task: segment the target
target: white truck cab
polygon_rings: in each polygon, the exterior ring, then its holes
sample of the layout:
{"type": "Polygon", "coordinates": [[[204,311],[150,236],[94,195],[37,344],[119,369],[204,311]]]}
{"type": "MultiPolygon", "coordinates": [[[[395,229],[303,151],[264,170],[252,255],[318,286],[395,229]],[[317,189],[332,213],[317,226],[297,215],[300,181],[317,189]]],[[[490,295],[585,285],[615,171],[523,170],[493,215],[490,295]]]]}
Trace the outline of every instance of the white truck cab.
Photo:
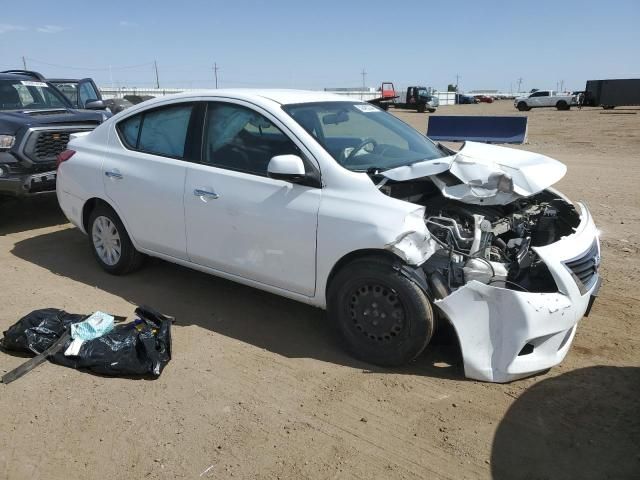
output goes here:
{"type": "Polygon", "coordinates": [[[572,104],[576,103],[575,96],[568,94],[558,94],[557,92],[550,90],[538,90],[525,97],[519,97],[514,100],[514,107],[521,111],[528,111],[532,108],[547,107],[555,107],[559,110],[569,110],[572,104]]]}

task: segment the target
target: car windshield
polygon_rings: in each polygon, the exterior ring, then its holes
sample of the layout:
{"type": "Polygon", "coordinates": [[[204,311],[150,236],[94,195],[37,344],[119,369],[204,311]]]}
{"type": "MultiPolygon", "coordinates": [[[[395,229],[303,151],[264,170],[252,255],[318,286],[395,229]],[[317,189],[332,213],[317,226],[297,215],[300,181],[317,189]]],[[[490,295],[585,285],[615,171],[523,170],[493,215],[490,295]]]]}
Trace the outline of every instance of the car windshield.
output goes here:
{"type": "Polygon", "coordinates": [[[75,103],[78,96],[77,92],[78,90],[78,82],[56,82],[54,81],[52,82],[59,91],[61,91],[70,102],[75,103]]]}
{"type": "Polygon", "coordinates": [[[61,108],[68,108],[69,106],[67,101],[56,89],[45,82],[28,80],[0,80],[0,110],[44,109],[61,108]]]}
{"type": "Polygon", "coordinates": [[[353,171],[385,170],[422,161],[440,158],[446,156],[435,143],[395,117],[370,104],[358,102],[337,101],[286,105],[282,108],[300,125],[341,165],[353,171]]]}

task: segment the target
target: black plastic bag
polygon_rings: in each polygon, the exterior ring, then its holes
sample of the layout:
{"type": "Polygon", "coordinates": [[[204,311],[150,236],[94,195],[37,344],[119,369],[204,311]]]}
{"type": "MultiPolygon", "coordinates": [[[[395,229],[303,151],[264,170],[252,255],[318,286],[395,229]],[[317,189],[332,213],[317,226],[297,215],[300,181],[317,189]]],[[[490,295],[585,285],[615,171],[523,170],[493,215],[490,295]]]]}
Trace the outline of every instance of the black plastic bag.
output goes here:
{"type": "MultiPolygon", "coordinates": [[[[61,350],[49,357],[52,362],[77,369],[85,369],[95,373],[113,376],[158,376],[171,358],[171,334],[170,329],[173,319],[145,306],[141,306],[134,310],[139,319],[129,323],[116,325],[112,331],[98,338],[83,342],[77,356],[65,356],[64,352],[71,342],[70,339],[61,350]]],[[[74,323],[84,320],[88,316],[72,314],[56,309],[43,309],[32,312],[21,319],[5,332],[0,344],[4,349],[39,354],[50,346],[74,323]]]]}

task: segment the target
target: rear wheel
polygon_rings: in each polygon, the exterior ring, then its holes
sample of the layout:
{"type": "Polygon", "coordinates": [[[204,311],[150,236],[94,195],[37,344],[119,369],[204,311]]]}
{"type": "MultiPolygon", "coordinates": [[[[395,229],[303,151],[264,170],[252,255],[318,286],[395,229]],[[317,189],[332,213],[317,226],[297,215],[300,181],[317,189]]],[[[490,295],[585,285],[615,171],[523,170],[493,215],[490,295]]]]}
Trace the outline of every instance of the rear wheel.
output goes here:
{"type": "Polygon", "coordinates": [[[426,110],[426,106],[423,104],[417,106],[417,112],[420,113],[424,113],[426,110]]]}
{"type": "Polygon", "coordinates": [[[530,107],[524,102],[519,102],[517,105],[517,109],[520,111],[529,111],[530,109],[530,107]]]}
{"type": "Polygon", "coordinates": [[[394,269],[391,262],[382,258],[368,257],[353,261],[342,268],[331,282],[328,293],[328,315],[335,324],[349,352],[356,357],[370,363],[385,366],[398,366],[409,362],[417,357],[425,348],[429,342],[433,333],[434,325],[433,312],[429,300],[417,284],[394,269]]]}
{"type": "Polygon", "coordinates": [[[570,109],[570,105],[565,101],[563,100],[561,100],[557,102],[556,106],[557,110],[568,110],[570,109]]]}
{"type": "Polygon", "coordinates": [[[101,267],[110,274],[120,275],[132,272],[140,267],[144,258],[142,254],[135,249],[120,219],[113,209],[105,205],[98,205],[91,213],[89,220],[88,229],[94,255],[101,267]]]}

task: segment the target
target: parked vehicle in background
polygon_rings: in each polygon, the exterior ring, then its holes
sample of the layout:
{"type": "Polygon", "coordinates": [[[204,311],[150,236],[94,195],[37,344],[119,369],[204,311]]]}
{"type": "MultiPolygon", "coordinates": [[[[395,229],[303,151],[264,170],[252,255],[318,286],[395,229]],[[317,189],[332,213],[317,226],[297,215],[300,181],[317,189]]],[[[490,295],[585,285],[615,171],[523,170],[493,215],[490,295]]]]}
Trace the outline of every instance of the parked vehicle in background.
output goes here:
{"type": "Polygon", "coordinates": [[[76,79],[61,79],[47,79],[49,83],[53,84],[59,90],[67,97],[73,107],[77,109],[107,109],[106,105],[104,105],[102,96],[99,90],[92,78],[76,79]]]}
{"type": "Polygon", "coordinates": [[[479,103],[479,100],[472,96],[457,93],[455,97],[456,104],[474,104],[479,103]]]}
{"type": "Polygon", "coordinates": [[[380,90],[381,96],[375,99],[370,100],[367,102],[386,110],[390,107],[401,109],[411,109],[421,113],[428,111],[432,114],[440,104],[438,98],[430,94],[428,88],[421,86],[409,86],[406,91],[402,92],[396,91],[392,82],[383,82],[380,90]]]}
{"type": "Polygon", "coordinates": [[[133,103],[123,98],[114,98],[110,99],[102,100],[107,107],[114,115],[124,110],[133,106],[133,103]]]}
{"type": "Polygon", "coordinates": [[[153,99],[156,97],[149,95],[126,95],[122,97],[134,105],[136,105],[142,102],[153,99]]]}
{"type": "Polygon", "coordinates": [[[558,94],[554,91],[548,90],[538,90],[525,97],[519,97],[514,100],[514,107],[521,111],[528,111],[533,108],[550,107],[554,107],[560,110],[569,110],[571,106],[576,104],[576,96],[569,94],[558,94]]]}
{"type": "Polygon", "coordinates": [[[321,92],[240,89],[178,94],[132,107],[88,134],[76,134],[60,157],[57,195],[63,211],[73,224],[88,235],[97,263],[107,272],[121,275],[140,267],[144,253],[329,310],[328,318],[335,323],[351,353],[368,362],[392,367],[414,360],[428,345],[437,321],[451,322],[459,340],[466,375],[479,380],[505,382],[547,369],[561,362],[570,348],[579,320],[589,310],[599,286],[600,253],[597,229],[586,207],[549,188],[564,176],[567,167],[552,158],[520,150],[467,141],[458,153],[432,141],[392,115],[368,103],[321,92]]]}
{"type": "Polygon", "coordinates": [[[104,112],[98,111],[76,110],[62,93],[37,72],[12,70],[7,73],[0,73],[0,194],[19,197],[55,191],[56,179],[56,156],[66,149],[69,138],[72,133],[90,131],[102,122],[108,116],[104,112]]]}
{"type": "Polygon", "coordinates": [[[477,99],[479,103],[492,103],[494,102],[494,98],[489,96],[483,95],[476,95],[473,97],[477,99]]]}
{"type": "Polygon", "coordinates": [[[590,80],[586,82],[584,106],[601,106],[605,109],[611,109],[617,106],[636,106],[640,105],[640,79],[611,79],[607,80],[590,80]]]}

